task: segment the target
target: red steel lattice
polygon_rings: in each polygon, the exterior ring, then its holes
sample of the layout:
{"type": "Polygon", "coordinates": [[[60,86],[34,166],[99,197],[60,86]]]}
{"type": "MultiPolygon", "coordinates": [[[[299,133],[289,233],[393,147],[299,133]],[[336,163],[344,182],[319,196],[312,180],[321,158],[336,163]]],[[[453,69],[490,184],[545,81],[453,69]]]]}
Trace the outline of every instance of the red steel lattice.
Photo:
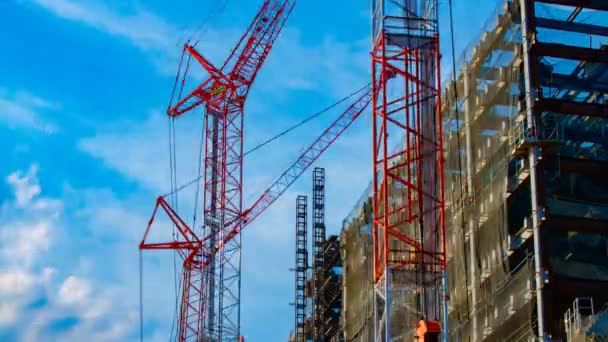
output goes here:
{"type": "Polygon", "coordinates": [[[439,274],[445,269],[445,231],[443,154],[439,67],[440,62],[438,33],[422,29],[425,19],[384,17],[377,20],[372,54],[373,114],[373,213],[374,278],[377,283],[384,276],[387,269],[413,270],[439,274]],[[398,145],[396,151],[389,151],[391,143],[398,145]]]}

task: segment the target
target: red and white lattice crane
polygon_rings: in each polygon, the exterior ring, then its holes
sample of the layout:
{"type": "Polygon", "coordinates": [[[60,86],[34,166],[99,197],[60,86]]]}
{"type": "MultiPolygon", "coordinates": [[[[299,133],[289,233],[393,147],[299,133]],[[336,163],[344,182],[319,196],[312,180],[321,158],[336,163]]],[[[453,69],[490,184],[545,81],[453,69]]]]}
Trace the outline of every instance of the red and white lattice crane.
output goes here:
{"type": "MultiPolygon", "coordinates": [[[[167,113],[173,119],[204,106],[205,124],[203,194],[203,207],[204,227],[202,233],[186,228],[173,210],[168,211],[185,241],[164,245],[142,243],[140,249],[170,248],[178,250],[184,259],[184,267],[181,292],[181,304],[179,316],[178,339],[182,341],[209,339],[220,341],[238,339],[240,332],[240,239],[226,239],[227,235],[233,228],[231,223],[242,216],[244,109],[245,101],[258,72],[263,64],[295,4],[295,0],[266,0],[249,26],[222,66],[217,68],[191,45],[185,44],[176,81],[176,87],[181,77],[181,86],[175,103],[173,95],[167,113]],[[205,81],[182,97],[186,77],[192,60],[201,65],[208,75],[205,81]],[[203,250],[215,250],[216,240],[225,241],[221,249],[211,257],[203,250]],[[209,233],[210,239],[202,240],[197,237],[209,233]],[[188,60],[182,74],[184,56],[188,60]]],[[[166,211],[170,209],[166,202],[160,199],[158,203],[166,211]]]]}
{"type": "MultiPolygon", "coordinates": [[[[159,197],[139,249],[158,249],[175,250],[183,260],[183,273],[178,328],[178,341],[236,341],[240,334],[240,232],[274,202],[360,115],[371,101],[371,86],[360,92],[356,99],[248,209],[242,211],[243,119],[243,109],[246,97],[255,77],[294,6],[294,0],[266,0],[246,32],[221,68],[215,67],[192,46],[184,46],[184,53],[202,66],[210,76],[187,95],[168,106],[168,116],[175,118],[201,106],[205,107],[204,204],[204,230],[195,232],[196,227],[189,227],[163,197],[159,197]],[[157,243],[148,241],[150,232],[159,207],[167,214],[179,234],[171,241],[157,243]]],[[[176,80],[178,84],[182,67],[180,63],[180,71],[176,80]]]]}

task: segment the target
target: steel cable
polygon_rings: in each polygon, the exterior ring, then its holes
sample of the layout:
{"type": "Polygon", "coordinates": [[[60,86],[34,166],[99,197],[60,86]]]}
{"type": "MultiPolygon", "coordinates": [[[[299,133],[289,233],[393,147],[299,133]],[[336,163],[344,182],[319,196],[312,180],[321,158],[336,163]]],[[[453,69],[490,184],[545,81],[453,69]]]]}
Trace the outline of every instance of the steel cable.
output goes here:
{"type": "MultiPolygon", "coordinates": [[[[452,67],[454,91],[454,99],[456,122],[456,135],[457,151],[461,151],[460,128],[460,115],[458,107],[459,96],[457,82],[457,73],[455,47],[455,35],[453,13],[453,5],[452,0],[448,0],[449,11],[451,46],[452,67]]],[[[462,163],[460,156],[457,154],[458,182],[460,190],[459,197],[461,208],[461,220],[462,242],[464,261],[464,270],[465,284],[467,289],[469,288],[468,259],[466,248],[465,217],[464,211],[465,207],[465,200],[463,196],[462,163]]],[[[467,313],[470,314],[470,306],[469,297],[467,293],[466,297],[467,313]]],[[[466,187],[467,193],[473,190],[466,187]]],[[[453,179],[457,177],[452,173],[453,179]]]]}
{"type": "Polygon", "coordinates": [[[271,138],[257,145],[243,154],[245,156],[261,148],[285,135],[317,117],[325,113],[351,98],[369,87],[371,83],[368,84],[352,93],[343,98],[337,102],[307,117],[303,120],[296,124],[279,133],[271,138]]]}

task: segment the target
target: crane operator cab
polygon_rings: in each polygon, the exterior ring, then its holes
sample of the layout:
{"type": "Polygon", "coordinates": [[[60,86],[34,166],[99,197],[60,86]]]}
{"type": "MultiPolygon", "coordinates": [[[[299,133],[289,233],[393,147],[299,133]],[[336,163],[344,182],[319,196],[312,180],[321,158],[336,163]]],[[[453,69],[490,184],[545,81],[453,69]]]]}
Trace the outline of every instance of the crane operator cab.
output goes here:
{"type": "Polygon", "coordinates": [[[439,336],[441,331],[439,321],[427,321],[422,317],[417,326],[416,333],[416,342],[439,342],[439,336]]]}

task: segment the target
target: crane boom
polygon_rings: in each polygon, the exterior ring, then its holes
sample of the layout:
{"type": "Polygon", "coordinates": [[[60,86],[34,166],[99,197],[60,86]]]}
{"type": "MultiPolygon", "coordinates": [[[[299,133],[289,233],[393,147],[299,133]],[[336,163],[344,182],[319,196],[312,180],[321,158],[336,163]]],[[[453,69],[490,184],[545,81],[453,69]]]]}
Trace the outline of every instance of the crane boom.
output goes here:
{"type": "MultiPolygon", "coordinates": [[[[248,86],[253,82],[261,66],[264,62],[271,48],[278,36],[290,14],[295,4],[295,0],[274,0],[270,1],[266,1],[247,31],[241,39],[241,42],[247,41],[242,51],[237,54],[233,53],[230,57],[239,56],[234,62],[234,66],[230,74],[232,81],[240,85],[244,85],[247,89],[238,92],[240,96],[244,96],[248,90],[248,86]]],[[[223,68],[230,65],[232,58],[229,58],[223,68]]],[[[239,41],[237,48],[241,45],[239,41]]]]}
{"type": "Polygon", "coordinates": [[[175,118],[203,104],[211,104],[222,101],[236,103],[235,109],[241,109],[245,98],[253,82],[295,5],[295,0],[266,0],[244,34],[223,64],[221,68],[217,68],[192,46],[185,44],[182,52],[197,61],[209,75],[208,79],[181,99],[174,105],[170,105],[167,114],[175,118]],[[221,95],[227,95],[223,99],[221,95]]]}

